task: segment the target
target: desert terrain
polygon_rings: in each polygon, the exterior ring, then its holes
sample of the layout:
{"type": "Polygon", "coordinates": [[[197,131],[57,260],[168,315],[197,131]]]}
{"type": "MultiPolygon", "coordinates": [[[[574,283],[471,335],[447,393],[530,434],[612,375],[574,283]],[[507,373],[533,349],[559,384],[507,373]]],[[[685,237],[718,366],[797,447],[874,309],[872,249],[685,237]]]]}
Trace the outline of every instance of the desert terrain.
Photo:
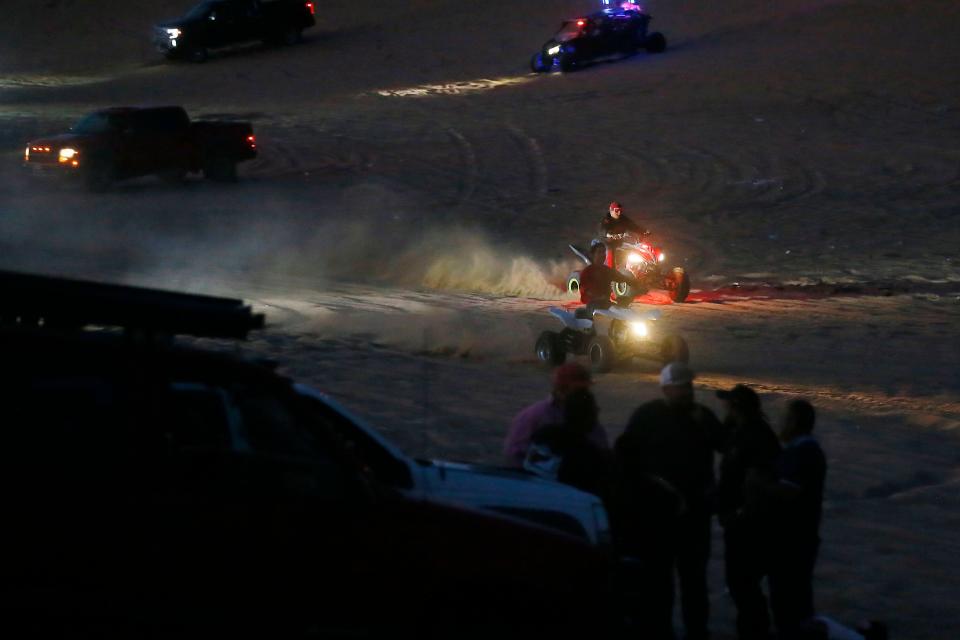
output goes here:
{"type": "MultiPolygon", "coordinates": [[[[941,640],[960,637],[960,446],[960,6],[949,0],[727,0],[652,0],[644,5],[669,40],[668,52],[595,65],[568,75],[531,75],[528,57],[568,18],[597,8],[590,0],[411,1],[398,3],[318,2],[318,25],[294,48],[250,46],[219,53],[203,65],[164,62],[150,45],[150,24],[182,13],[188,3],[171,0],[4,0],[0,37],[0,268],[243,297],[267,314],[270,328],[236,348],[276,360],[287,374],[333,395],[414,455],[496,463],[509,417],[547,392],[549,373],[534,361],[536,334],[555,325],[546,308],[576,303],[561,287],[576,262],[566,243],[588,241],[611,199],[652,230],[672,262],[690,271],[694,292],[682,306],[653,293],[636,301],[662,310],[658,331],[681,334],[690,345],[700,399],[717,408],[714,391],[743,381],[761,392],[772,419],[790,398],[807,397],[820,409],[819,434],[830,464],[816,596],[820,611],[847,623],[871,616],[888,620],[894,638],[941,640]],[[90,109],[124,104],[183,104],[194,118],[243,118],[254,123],[261,155],[241,168],[241,182],[224,185],[193,179],[173,187],[145,177],[99,194],[26,175],[19,163],[26,140],[59,131],[90,109]]],[[[595,380],[605,426],[616,436],[637,404],[657,396],[657,362],[637,361],[595,380]]],[[[733,608],[722,581],[722,540],[717,533],[710,579],[717,638],[733,638],[733,608]]]]}

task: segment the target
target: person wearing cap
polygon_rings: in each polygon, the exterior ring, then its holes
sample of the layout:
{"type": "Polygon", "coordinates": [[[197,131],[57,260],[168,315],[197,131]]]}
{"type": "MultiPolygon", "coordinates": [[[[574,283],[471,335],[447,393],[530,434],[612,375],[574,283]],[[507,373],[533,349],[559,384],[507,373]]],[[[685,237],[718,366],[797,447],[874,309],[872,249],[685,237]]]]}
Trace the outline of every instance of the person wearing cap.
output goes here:
{"type": "Polygon", "coordinates": [[[588,388],[579,388],[568,393],[563,400],[563,422],[556,424],[547,425],[536,430],[533,434],[524,465],[525,469],[543,477],[563,483],[595,495],[607,501],[612,490],[612,454],[607,447],[601,447],[589,438],[599,425],[599,409],[594,396],[588,388]]]}
{"type": "Polygon", "coordinates": [[[711,410],[695,401],[693,387],[694,373],[685,363],[673,362],[664,367],[659,378],[664,398],[643,403],[633,414],[622,436],[616,441],[615,452],[620,478],[619,495],[629,497],[617,503],[617,518],[621,527],[620,542],[625,553],[639,558],[645,564],[642,606],[638,618],[644,622],[646,638],[674,638],[672,622],[674,570],[679,576],[682,614],[687,640],[703,640],[708,638],[709,605],[706,573],[710,550],[712,499],[714,488],[714,453],[720,450],[725,439],[724,427],[711,410]],[[670,486],[682,497],[683,509],[678,513],[665,510],[651,513],[642,501],[628,499],[632,495],[642,496],[651,478],[670,486]]]}
{"type": "Polygon", "coordinates": [[[716,395],[723,402],[725,409],[724,425],[728,435],[720,465],[716,505],[718,519],[724,530],[726,584],[737,609],[737,630],[739,640],[768,640],[770,636],[770,618],[762,586],[763,579],[768,575],[772,548],[772,515],[756,491],[748,490],[747,478],[751,476],[751,484],[759,479],[770,482],[775,479],[777,458],[780,454],[780,443],[763,412],[760,398],[756,392],[746,385],[738,384],[731,389],[718,391],[716,395]]]}
{"type": "MultiPolygon", "coordinates": [[[[506,462],[509,466],[522,468],[534,433],[543,426],[564,423],[564,400],[567,394],[578,389],[588,389],[592,383],[590,372],[583,366],[577,363],[566,363],[554,369],[552,390],[549,396],[521,410],[512,421],[504,442],[503,451],[506,462]]],[[[610,449],[606,432],[598,422],[588,434],[589,440],[601,448],[610,449]]]]}

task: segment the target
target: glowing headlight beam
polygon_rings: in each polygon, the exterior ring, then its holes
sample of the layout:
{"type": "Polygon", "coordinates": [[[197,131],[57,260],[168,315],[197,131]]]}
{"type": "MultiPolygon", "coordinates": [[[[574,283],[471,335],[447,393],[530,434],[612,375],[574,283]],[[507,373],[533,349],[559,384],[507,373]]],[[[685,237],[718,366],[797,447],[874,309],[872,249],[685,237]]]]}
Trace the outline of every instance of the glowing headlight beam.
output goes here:
{"type": "Polygon", "coordinates": [[[532,81],[529,76],[515,76],[490,79],[481,79],[443,84],[427,84],[414,87],[374,91],[375,95],[386,97],[412,97],[416,98],[458,95],[464,95],[486,91],[501,87],[521,84],[532,81]]]}
{"type": "Polygon", "coordinates": [[[658,261],[660,262],[664,262],[665,260],[665,253],[663,253],[661,252],[658,257],[658,261]]]}
{"type": "Polygon", "coordinates": [[[642,258],[639,254],[635,253],[630,253],[627,257],[627,262],[630,264],[634,264],[642,262],[642,258]]]}
{"type": "Polygon", "coordinates": [[[648,327],[645,322],[637,321],[629,323],[631,330],[636,337],[642,338],[646,337],[649,333],[648,327]]]}
{"type": "Polygon", "coordinates": [[[166,31],[168,36],[171,40],[175,40],[179,38],[182,32],[179,28],[167,28],[166,31]]]}
{"type": "Polygon", "coordinates": [[[60,160],[64,161],[72,159],[77,155],[77,150],[68,147],[60,149],[59,154],[60,160]]]}
{"type": "Polygon", "coordinates": [[[560,53],[561,49],[561,45],[557,45],[553,47],[552,47],[547,51],[548,55],[554,56],[560,53]]]}

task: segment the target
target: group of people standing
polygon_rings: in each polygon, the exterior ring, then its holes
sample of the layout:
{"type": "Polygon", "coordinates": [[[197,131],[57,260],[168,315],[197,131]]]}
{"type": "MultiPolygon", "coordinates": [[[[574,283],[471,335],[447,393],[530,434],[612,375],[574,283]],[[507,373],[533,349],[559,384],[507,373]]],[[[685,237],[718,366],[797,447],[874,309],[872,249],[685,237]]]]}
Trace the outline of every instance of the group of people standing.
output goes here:
{"type": "MultiPolygon", "coordinates": [[[[555,369],[552,395],[520,412],[512,421],[503,449],[509,464],[601,496],[609,509],[618,555],[634,568],[624,580],[626,590],[635,592],[627,613],[644,638],[673,640],[674,575],[678,576],[685,639],[704,640],[710,637],[707,568],[710,553],[712,519],[715,514],[724,533],[726,585],[737,609],[737,630],[740,640],[771,639],[774,627],[780,640],[830,639],[832,621],[815,617],[812,582],[818,548],[826,465],[825,455],[814,436],[815,409],[807,400],[797,399],[788,403],[777,434],[766,418],[758,394],[744,384],[716,392],[724,407],[723,421],[694,398],[694,372],[682,362],[665,365],[659,378],[663,397],[643,403],[635,410],[622,435],[611,445],[601,424],[588,370],[572,362],[555,369]],[[769,605],[762,586],[766,578],[769,592],[769,605]]],[[[883,637],[865,628],[851,638],[883,637]]]]}

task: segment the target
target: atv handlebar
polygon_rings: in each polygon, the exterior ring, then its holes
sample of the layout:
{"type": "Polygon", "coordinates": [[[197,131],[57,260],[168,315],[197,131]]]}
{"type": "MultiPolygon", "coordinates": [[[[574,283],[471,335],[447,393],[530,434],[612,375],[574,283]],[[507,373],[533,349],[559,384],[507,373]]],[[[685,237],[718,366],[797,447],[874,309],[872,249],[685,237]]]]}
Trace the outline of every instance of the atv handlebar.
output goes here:
{"type": "Polygon", "coordinates": [[[629,237],[645,237],[651,235],[652,231],[645,231],[638,234],[630,232],[624,233],[615,234],[607,233],[606,236],[607,239],[623,240],[629,237]]]}

